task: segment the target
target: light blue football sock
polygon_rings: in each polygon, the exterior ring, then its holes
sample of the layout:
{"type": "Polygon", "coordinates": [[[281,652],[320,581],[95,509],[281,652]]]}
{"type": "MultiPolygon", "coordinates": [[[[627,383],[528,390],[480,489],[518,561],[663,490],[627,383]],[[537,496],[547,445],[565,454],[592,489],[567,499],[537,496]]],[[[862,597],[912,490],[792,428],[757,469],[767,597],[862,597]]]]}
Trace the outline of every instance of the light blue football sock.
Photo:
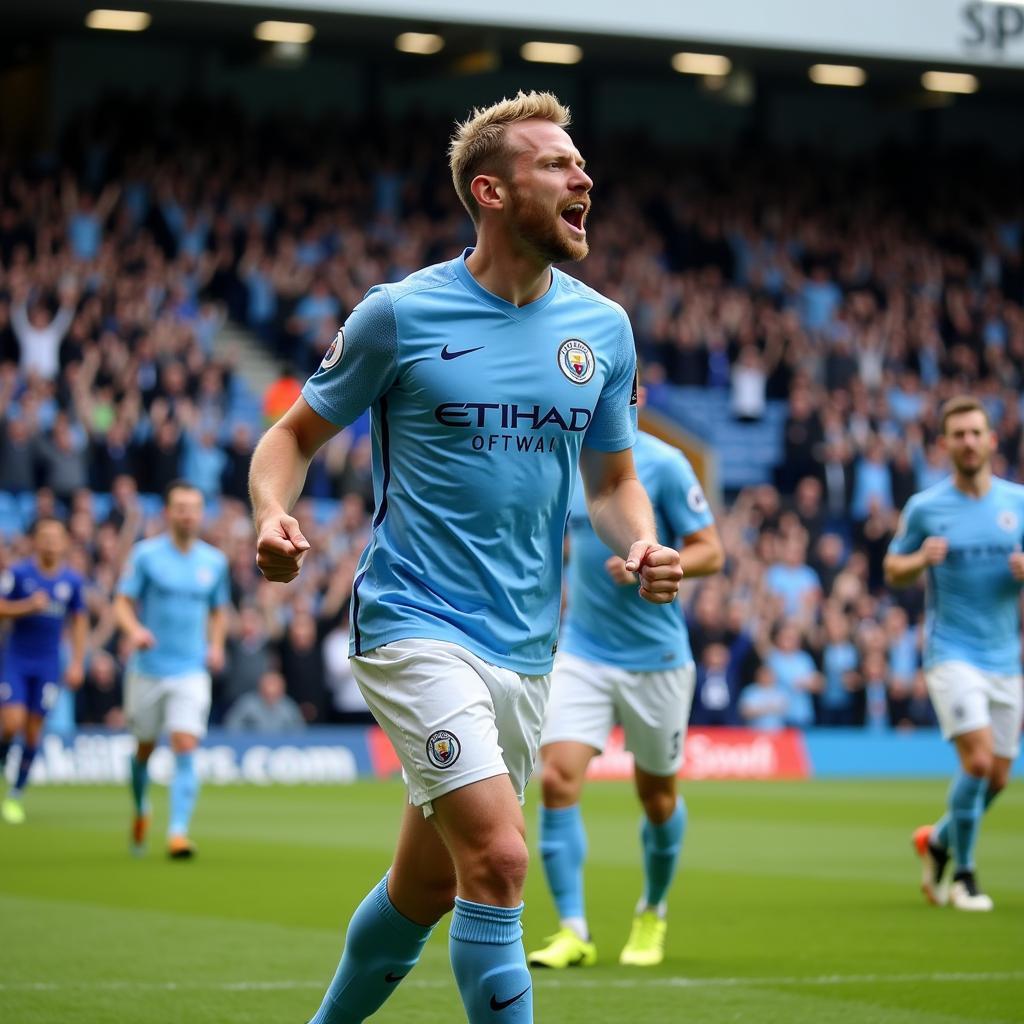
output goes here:
{"type": "Polygon", "coordinates": [[[974,848],[983,811],[983,802],[988,780],[961,772],[954,780],[949,790],[949,804],[951,848],[955,859],[956,871],[974,870],[974,848]]]}
{"type": "MultiPolygon", "coordinates": [[[[933,827],[930,839],[931,844],[942,849],[948,849],[950,845],[950,825],[951,819],[948,811],[943,816],[933,827]]],[[[983,798],[982,813],[984,814],[999,794],[1000,790],[994,789],[988,784],[983,798]]]]}
{"type": "Polygon", "coordinates": [[[509,1024],[533,1024],[532,986],[522,941],[521,917],[523,904],[510,908],[480,904],[456,898],[449,943],[451,962],[469,1024],[509,1024]]]}
{"type": "Polygon", "coordinates": [[[675,874],[686,830],[687,815],[685,802],[680,795],[672,815],[663,823],[656,825],[644,818],[641,830],[645,881],[644,898],[648,907],[656,908],[664,901],[675,874]]]}
{"type": "Polygon", "coordinates": [[[434,927],[416,924],[400,913],[389,900],[386,876],[364,899],[351,918],[340,963],[319,1009],[308,1024],[359,1024],[376,1011],[396,989],[398,983],[414,967],[434,927]]]}
{"type": "Polygon", "coordinates": [[[539,816],[539,834],[538,845],[542,858],[545,876],[561,920],[575,919],[585,920],[583,868],[587,850],[587,838],[579,804],[564,808],[552,809],[541,806],[539,816]]]}
{"type": "Polygon", "coordinates": [[[27,784],[29,773],[33,762],[38,751],[38,747],[23,745],[21,749],[21,758],[15,782],[11,794],[12,798],[16,799],[20,798],[22,792],[27,784]]]}
{"type": "Polygon", "coordinates": [[[136,815],[142,815],[148,812],[147,796],[149,780],[147,763],[138,761],[133,755],[130,761],[130,777],[132,794],[136,815]]]}
{"type": "Polygon", "coordinates": [[[199,781],[195,765],[195,754],[190,752],[175,754],[175,769],[170,788],[170,813],[168,835],[187,835],[199,790],[199,781]]]}

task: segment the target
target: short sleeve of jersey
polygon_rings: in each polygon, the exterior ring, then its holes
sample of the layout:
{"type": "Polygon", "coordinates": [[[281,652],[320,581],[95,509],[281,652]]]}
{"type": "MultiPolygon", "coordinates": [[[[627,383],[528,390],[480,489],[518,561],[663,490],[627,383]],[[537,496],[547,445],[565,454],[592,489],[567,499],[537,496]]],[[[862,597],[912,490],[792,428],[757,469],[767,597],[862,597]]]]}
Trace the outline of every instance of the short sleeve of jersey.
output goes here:
{"type": "Polygon", "coordinates": [[[76,575],[72,580],[71,594],[67,606],[67,612],[71,614],[76,614],[85,610],[84,593],[84,580],[80,577],[76,575]]]}
{"type": "Polygon", "coordinates": [[[637,415],[635,389],[636,381],[636,358],[634,341],[631,326],[625,313],[620,311],[622,327],[615,364],[598,400],[593,418],[585,434],[584,443],[589,447],[603,451],[620,451],[632,447],[635,442],[637,426],[637,415]]]}
{"type": "Polygon", "coordinates": [[[383,287],[377,286],[369,291],[348,318],[325,355],[319,368],[303,387],[302,395],[316,413],[340,428],[346,427],[389,389],[396,375],[398,343],[396,317],[390,296],[383,287]]]}
{"type": "Polygon", "coordinates": [[[907,504],[901,515],[895,536],[891,542],[888,551],[894,554],[908,554],[917,551],[927,536],[923,510],[920,503],[913,497],[907,504]]]}
{"type": "Polygon", "coordinates": [[[665,542],[670,543],[676,538],[687,537],[713,524],[714,520],[702,487],[688,461],[681,456],[675,455],[665,459],[660,471],[660,485],[657,500],[659,508],[672,529],[673,537],[665,542]]]}
{"type": "Polygon", "coordinates": [[[211,593],[210,602],[211,609],[217,609],[226,606],[230,601],[230,587],[228,565],[226,560],[221,560],[220,571],[216,585],[211,593]]]}
{"type": "Polygon", "coordinates": [[[7,600],[16,600],[24,597],[24,588],[22,582],[22,576],[17,566],[0,571],[0,596],[7,600]]]}
{"type": "Polygon", "coordinates": [[[134,600],[138,600],[142,595],[145,584],[145,571],[142,557],[138,547],[132,549],[128,563],[118,585],[118,593],[123,594],[134,600]]]}

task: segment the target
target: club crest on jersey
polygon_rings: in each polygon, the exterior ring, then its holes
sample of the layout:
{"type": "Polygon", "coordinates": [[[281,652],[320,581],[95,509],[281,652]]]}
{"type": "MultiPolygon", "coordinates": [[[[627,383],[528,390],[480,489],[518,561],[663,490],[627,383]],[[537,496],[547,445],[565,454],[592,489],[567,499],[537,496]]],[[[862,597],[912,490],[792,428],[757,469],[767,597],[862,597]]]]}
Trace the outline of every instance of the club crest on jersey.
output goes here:
{"type": "Polygon", "coordinates": [[[446,769],[455,764],[461,754],[461,743],[454,734],[446,730],[438,730],[429,737],[426,744],[427,757],[434,766],[441,769],[446,769]]]}
{"type": "Polygon", "coordinates": [[[564,341],[559,347],[557,360],[559,368],[565,377],[576,384],[583,385],[589,382],[592,378],[596,367],[596,362],[592,351],[584,340],[571,338],[564,341]]]}
{"type": "Polygon", "coordinates": [[[1006,532],[1011,533],[1017,530],[1019,522],[1017,516],[1011,509],[1001,510],[997,517],[997,525],[1006,532]]]}
{"type": "Polygon", "coordinates": [[[324,355],[321,365],[321,369],[325,370],[329,370],[339,362],[342,357],[344,348],[344,329],[340,328],[324,355]]]}
{"type": "Polygon", "coordinates": [[[202,586],[208,586],[213,583],[214,577],[213,570],[206,566],[200,566],[196,571],[196,581],[202,586]]]}
{"type": "Polygon", "coordinates": [[[71,596],[71,587],[69,583],[65,581],[59,581],[54,588],[54,596],[58,602],[66,602],[70,600],[71,596]]]}

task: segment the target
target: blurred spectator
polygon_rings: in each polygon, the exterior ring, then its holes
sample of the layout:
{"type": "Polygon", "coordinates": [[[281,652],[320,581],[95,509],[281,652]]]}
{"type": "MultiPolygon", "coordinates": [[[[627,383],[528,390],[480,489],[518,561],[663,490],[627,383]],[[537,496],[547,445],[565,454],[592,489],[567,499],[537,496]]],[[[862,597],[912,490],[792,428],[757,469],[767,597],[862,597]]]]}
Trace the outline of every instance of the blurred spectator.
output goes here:
{"type": "Polygon", "coordinates": [[[816,722],[813,695],[821,691],[821,677],[809,653],[801,647],[800,628],[791,621],[784,621],[776,630],[774,644],[766,653],[764,659],[772,671],[772,676],[780,692],[786,696],[785,718],[786,724],[801,727],[811,726],[816,722]]]}
{"type": "Polygon", "coordinates": [[[779,731],[790,722],[790,695],[779,686],[774,670],[769,663],[764,663],[757,670],[754,677],[753,685],[747,687],[741,695],[739,705],[739,715],[749,727],[764,731],[779,731]]]}
{"type": "Polygon", "coordinates": [[[823,617],[822,686],[820,697],[820,724],[827,726],[851,726],[863,724],[863,683],[859,671],[859,652],[852,641],[849,621],[840,606],[831,601],[825,605],[823,617]]]}
{"type": "Polygon", "coordinates": [[[739,724],[738,704],[739,700],[739,689],[735,675],[730,672],[730,649],[722,643],[706,644],[696,670],[695,690],[690,720],[693,725],[720,726],[739,724]]]}
{"type": "Polygon", "coordinates": [[[257,691],[260,679],[271,667],[270,644],[262,613],[251,605],[243,605],[229,634],[226,646],[226,664],[223,676],[223,690],[219,701],[226,707],[234,706],[243,696],[257,691]]]}
{"type": "Polygon", "coordinates": [[[730,375],[731,390],[730,405],[733,415],[738,419],[745,422],[757,422],[763,418],[766,410],[766,395],[767,379],[762,358],[756,347],[752,345],[746,345],[740,353],[730,375]]]}
{"type": "Polygon", "coordinates": [[[73,283],[67,282],[61,285],[59,309],[55,315],[51,314],[42,298],[32,295],[25,286],[15,290],[13,303],[10,312],[10,321],[20,346],[22,372],[26,375],[36,375],[47,382],[57,377],[60,368],[59,361],[60,346],[71,325],[76,309],[77,291],[73,283]]]}
{"type": "Polygon", "coordinates": [[[292,366],[285,363],[281,368],[279,377],[271,384],[264,394],[262,410],[264,427],[269,427],[279,419],[292,405],[301,393],[302,382],[292,366]]]}
{"type": "Polygon", "coordinates": [[[260,678],[257,691],[243,694],[225,715],[225,729],[234,732],[252,732],[268,734],[282,734],[298,732],[305,728],[306,722],[298,706],[285,692],[285,679],[279,671],[266,671],[260,678]]]}
{"type": "Polygon", "coordinates": [[[767,589],[782,600],[782,613],[788,617],[813,615],[821,597],[821,585],[817,574],[806,562],[806,542],[802,536],[792,535],[779,542],[781,558],[768,568],[765,578],[767,589]]]}
{"type": "Polygon", "coordinates": [[[90,657],[83,684],[76,694],[76,719],[79,724],[103,726],[113,729],[123,729],[125,725],[122,691],[122,671],[114,657],[104,649],[94,650],[90,657]]]}

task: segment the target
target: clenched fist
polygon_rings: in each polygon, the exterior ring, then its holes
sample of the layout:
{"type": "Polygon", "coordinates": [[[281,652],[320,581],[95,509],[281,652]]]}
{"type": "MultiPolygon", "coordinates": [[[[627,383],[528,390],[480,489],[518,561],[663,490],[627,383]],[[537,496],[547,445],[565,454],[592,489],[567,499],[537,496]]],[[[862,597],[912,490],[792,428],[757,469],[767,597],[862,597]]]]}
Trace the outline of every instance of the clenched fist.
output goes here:
{"type": "Polygon", "coordinates": [[[639,596],[652,603],[665,604],[673,602],[678,594],[679,585],[683,577],[679,552],[674,548],[642,541],[633,542],[624,565],[626,572],[637,573],[640,578],[639,596]]]}
{"type": "Polygon", "coordinates": [[[289,583],[298,576],[305,554],[311,546],[303,536],[297,520],[289,515],[282,513],[268,518],[261,524],[257,541],[257,564],[265,578],[273,582],[289,583]]]}

